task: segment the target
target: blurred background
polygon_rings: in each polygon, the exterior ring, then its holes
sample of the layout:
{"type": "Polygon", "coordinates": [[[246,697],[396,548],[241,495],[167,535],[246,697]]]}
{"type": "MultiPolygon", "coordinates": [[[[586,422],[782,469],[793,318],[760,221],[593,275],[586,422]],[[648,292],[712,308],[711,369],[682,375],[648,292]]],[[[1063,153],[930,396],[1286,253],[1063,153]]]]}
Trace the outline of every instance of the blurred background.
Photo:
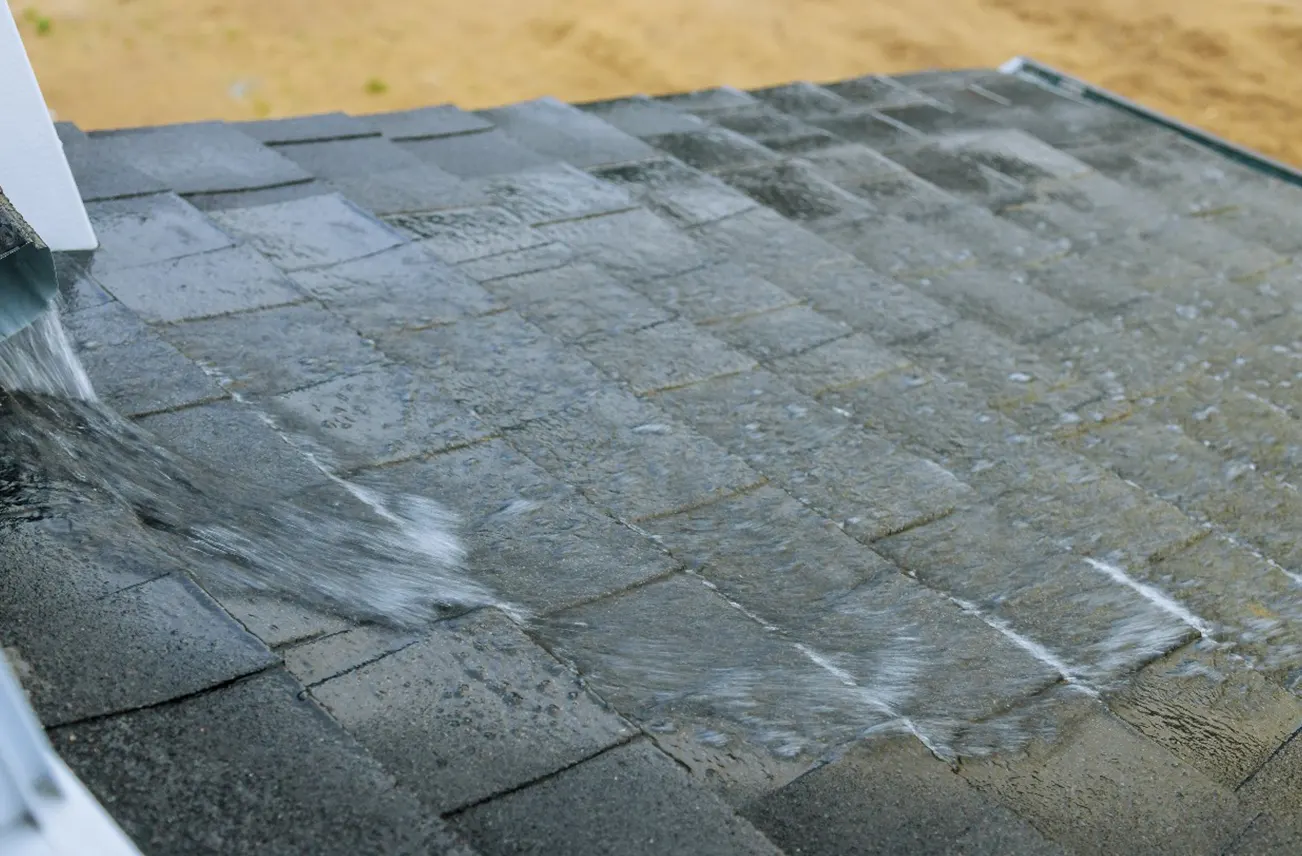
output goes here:
{"type": "Polygon", "coordinates": [[[246,119],[329,111],[368,112],[451,102],[467,108],[487,107],[547,94],[574,102],[634,93],[658,94],[727,83],[742,87],[946,67],[994,66],[1019,53],[1036,58],[1276,157],[1302,165],[1302,0],[655,0],[183,0],[10,0],[48,102],[58,117],[91,129],[217,118],[246,119]]]}

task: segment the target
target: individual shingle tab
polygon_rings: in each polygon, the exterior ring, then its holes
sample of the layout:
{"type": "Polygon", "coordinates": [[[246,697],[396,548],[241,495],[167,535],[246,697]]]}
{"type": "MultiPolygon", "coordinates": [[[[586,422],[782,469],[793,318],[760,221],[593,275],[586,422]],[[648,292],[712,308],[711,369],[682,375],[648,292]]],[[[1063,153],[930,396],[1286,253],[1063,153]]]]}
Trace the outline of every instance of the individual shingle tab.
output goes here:
{"type": "Polygon", "coordinates": [[[853,108],[853,102],[824,87],[806,82],[795,83],[750,91],[751,94],[780,111],[799,118],[808,118],[834,114],[853,108]]]}
{"type": "Polygon", "coordinates": [[[641,203],[685,226],[693,226],[730,216],[755,207],[755,202],[713,176],[690,167],[674,158],[665,157],[595,169],[591,173],[606,182],[622,187],[641,203]]]}
{"type": "Polygon", "coordinates": [[[826,147],[841,142],[828,131],[806,123],[797,118],[784,113],[766,104],[758,104],[749,107],[719,112],[712,115],[713,121],[718,125],[750,138],[773,150],[788,153],[801,153],[826,147]]]}
{"type": "Polygon", "coordinates": [[[531,167],[554,163],[557,159],[545,156],[522,145],[499,130],[434,138],[403,141],[400,145],[420,159],[454,175],[465,178],[475,178],[514,172],[531,167]]]}
{"type": "Polygon", "coordinates": [[[382,356],[337,316],[312,302],[239,314],[235,316],[195,321],[163,327],[161,333],[184,354],[214,368],[229,381],[231,388],[245,394],[269,395],[300,388],[354,372],[382,361],[382,356]]]}
{"type": "Polygon", "coordinates": [[[780,856],[778,849],[714,795],[705,791],[672,760],[643,740],[630,745],[613,749],[551,779],[473,808],[452,822],[475,845],[491,853],[524,852],[572,854],[578,856],[618,853],[628,856],[691,852],[700,856],[780,856]]]}
{"type": "Polygon", "coordinates": [[[877,75],[868,75],[849,80],[825,84],[824,89],[834,95],[859,106],[874,107],[902,106],[918,104],[935,104],[935,100],[894,78],[877,75]]]}
{"type": "Polygon", "coordinates": [[[85,136],[64,142],[64,152],[83,201],[90,202],[166,192],[169,188],[165,183],[130,165],[85,136]]]}
{"type": "Polygon", "coordinates": [[[512,438],[518,448],[541,466],[575,486],[593,502],[623,520],[643,520],[702,505],[761,483],[762,477],[713,443],[671,419],[651,404],[621,390],[609,390],[564,410],[523,426],[512,438]],[[691,467],[681,467],[681,461],[692,461],[691,467]]]}
{"type": "Polygon", "coordinates": [[[418,167],[422,164],[419,159],[392,142],[381,137],[365,137],[296,143],[276,147],[276,151],[316,177],[324,179],[342,178],[418,167]]]}
{"type": "Polygon", "coordinates": [[[714,503],[639,524],[696,573],[718,586],[722,594],[775,625],[787,628],[798,627],[866,582],[896,575],[896,567],[778,488],[766,486],[714,503]]]}
{"type": "Polygon", "coordinates": [[[538,272],[563,266],[574,260],[576,255],[571,248],[558,242],[551,242],[540,245],[461,263],[457,268],[476,281],[482,283],[500,278],[538,272]]]}
{"type": "Polygon", "coordinates": [[[536,230],[530,229],[523,220],[503,208],[491,206],[389,216],[388,222],[419,239],[442,260],[455,264],[546,244],[550,240],[536,230]]]}
{"type": "Polygon", "coordinates": [[[1063,851],[1012,812],[980,794],[912,737],[860,743],[836,764],[822,768],[761,799],[744,811],[748,818],[789,852],[854,853],[864,856],[888,856],[892,854],[953,852],[956,841],[967,856],[1062,856],[1063,851]],[[829,814],[839,820],[829,823],[829,814]]]}
{"type": "Polygon", "coordinates": [[[362,117],[368,124],[377,128],[389,139],[398,140],[425,139],[486,131],[494,128],[492,123],[472,113],[466,112],[451,104],[446,104],[410,110],[373,114],[362,117]]]}
{"type": "Polygon", "coordinates": [[[502,278],[486,283],[485,287],[545,331],[566,342],[584,342],[619,335],[669,320],[673,316],[640,294],[618,283],[611,274],[591,263],[582,262],[535,272],[502,278]]]}
{"type": "Polygon", "coordinates": [[[353,374],[280,395],[268,404],[282,429],[328,451],[329,457],[342,470],[390,463],[470,443],[489,435],[492,431],[434,377],[402,366],[376,365],[353,374]]]}
{"type": "Polygon", "coordinates": [[[796,221],[808,221],[839,217],[847,218],[871,214],[875,209],[867,201],[827,181],[809,164],[797,161],[787,161],[773,164],[762,164],[729,171],[722,178],[733,188],[788,219],[796,221]]]}
{"type": "Polygon", "coordinates": [[[1019,525],[988,508],[976,508],[877,542],[876,548],[926,585],[952,593],[1028,633],[1085,679],[1105,684],[1197,637],[1198,632],[1190,625],[1076,555],[1064,551],[1048,536],[1019,525]]]}
{"type": "Polygon", "coordinates": [[[158,179],[178,193],[218,192],[259,188],[307,180],[310,176],[295,164],[233,127],[216,121],[190,124],[97,133],[91,136],[94,143],[130,165],[158,179]]]}
{"type": "Polygon", "coordinates": [[[972,114],[960,112],[946,106],[935,104],[917,104],[913,105],[881,107],[876,112],[881,116],[921,134],[928,135],[974,131],[999,127],[999,121],[972,114]]]}
{"type": "Polygon", "coordinates": [[[730,109],[756,104],[756,100],[752,95],[730,86],[723,86],[679,94],[661,96],[659,100],[678,109],[708,118],[709,113],[719,110],[730,109]]]}
{"type": "Polygon", "coordinates": [[[839,523],[847,532],[867,542],[945,516],[971,499],[971,489],[937,464],[904,451],[875,432],[861,430],[846,415],[818,404],[777,376],[764,371],[750,371],[662,392],[655,399],[673,415],[738,456],[797,498],[839,523]]]}
{"type": "Polygon", "coordinates": [[[437,813],[449,812],[561,769],[632,735],[632,729],[585,694],[573,676],[499,613],[488,612],[439,627],[423,640],[378,661],[316,686],[311,694],[437,813]]]}
{"type": "Polygon", "coordinates": [[[869,336],[861,333],[832,337],[832,328],[819,327],[827,338],[826,344],[819,343],[773,362],[771,368],[786,378],[798,389],[807,394],[817,396],[825,390],[873,380],[909,368],[909,361],[900,355],[884,348],[869,336]]]}
{"type": "Polygon", "coordinates": [[[887,151],[908,147],[922,142],[925,138],[923,129],[919,129],[876,110],[861,108],[823,117],[810,118],[810,123],[849,141],[866,145],[872,148],[887,151]]]}
{"type": "Polygon", "coordinates": [[[683,234],[649,212],[637,209],[631,211],[593,218],[538,227],[535,232],[544,239],[557,241],[572,247],[582,256],[631,281],[643,280],[680,273],[700,267],[712,260],[711,256],[683,234]]]}
{"type": "MultiPolygon", "coordinates": [[[[0,607],[8,636],[2,645],[26,633],[41,633],[40,627],[28,628],[28,624],[39,625],[53,611],[75,611],[85,605],[166,576],[175,566],[148,542],[141,542],[139,522],[132,511],[97,503],[81,507],[76,516],[64,515],[26,521],[8,520],[4,540],[0,545],[0,559],[6,568],[24,569],[22,573],[6,573],[0,577],[0,607]]],[[[75,418],[80,407],[72,403],[58,405],[75,418]]]]}
{"type": "Polygon", "coordinates": [[[649,143],[695,168],[708,171],[715,171],[758,163],[774,162],[780,158],[775,152],[740,134],[722,127],[711,126],[702,130],[664,134],[648,138],[649,143]]]}
{"type": "Polygon", "coordinates": [[[669,133],[697,131],[707,127],[705,120],[646,96],[639,95],[632,97],[579,105],[581,109],[598,117],[622,131],[635,137],[644,138],[669,133]]]}
{"type": "Polygon", "coordinates": [[[693,233],[708,250],[731,259],[753,275],[763,277],[797,297],[808,300],[815,309],[833,314],[884,343],[915,339],[958,321],[955,312],[899,283],[874,272],[865,265],[766,207],[705,225],[693,233]]]}
{"type": "Polygon", "coordinates": [[[498,427],[509,427],[570,406],[609,385],[610,381],[576,350],[569,349],[512,310],[451,325],[385,337],[379,342],[383,351],[398,360],[430,370],[441,384],[498,427]]]}
{"type": "Polygon", "coordinates": [[[32,670],[26,688],[44,725],[50,727],[176,699],[267,668],[277,660],[272,653],[228,616],[198,587],[176,574],[122,590],[100,600],[61,610],[55,605],[38,621],[5,622],[4,644],[15,649],[32,670]]]}
{"type": "Polygon", "coordinates": [[[98,273],[168,260],[230,247],[234,241],[200,212],[173,194],[156,194],[137,198],[99,202],[87,206],[87,211],[100,243],[91,260],[91,272],[98,273]]]}
{"type": "Polygon", "coordinates": [[[246,135],[266,145],[345,139],[378,135],[381,131],[365,118],[355,117],[339,112],[234,123],[234,127],[246,135]]]}
{"type": "Polygon", "coordinates": [[[201,369],[160,338],[118,302],[112,302],[77,313],[65,319],[66,326],[78,348],[78,355],[101,398],[126,415],[142,414],[220,398],[226,395],[201,369]]]}
{"type": "Polygon", "coordinates": [[[415,167],[332,179],[330,185],[355,204],[379,216],[401,213],[456,208],[484,204],[487,200],[480,190],[437,168],[427,164],[421,164],[415,167]]]}
{"type": "Polygon", "coordinates": [[[975,201],[993,210],[1004,211],[1016,211],[1018,206],[1035,201],[1034,193],[1023,183],[988,166],[955,152],[944,150],[933,141],[892,152],[891,158],[920,178],[946,191],[975,201]]]}
{"type": "Polygon", "coordinates": [[[636,207],[633,199],[622,187],[602,181],[565,163],[535,168],[486,180],[482,184],[487,195],[503,208],[513,213],[529,224],[535,224],[607,214],[636,207]]]}
{"type": "Polygon", "coordinates": [[[723,262],[640,284],[639,290],[669,311],[675,312],[698,324],[709,324],[739,316],[749,316],[796,304],[798,299],[763,278],[750,273],[744,268],[732,262],[723,262]]]}
{"type": "Polygon", "coordinates": [[[309,181],[244,191],[195,194],[190,194],[185,197],[186,201],[201,211],[207,212],[238,208],[255,207],[268,204],[293,201],[332,193],[335,189],[325,182],[313,180],[309,181]]]}
{"type": "Polygon", "coordinates": [[[1077,718],[1053,745],[1038,748],[1008,765],[991,759],[964,763],[961,776],[988,797],[1017,813],[1072,852],[1140,852],[1161,856],[1224,853],[1237,833],[1250,818],[1232,791],[1216,784],[1156,744],[1141,737],[1094,702],[1081,702],[1077,709],[1062,713],[1059,718],[1077,718]],[[1071,793],[1092,795],[1088,801],[1069,797],[1071,793]]]}
{"type": "Polygon", "coordinates": [[[335,263],[365,256],[403,243],[403,238],[384,224],[368,216],[337,194],[248,208],[213,212],[211,217],[228,231],[244,239],[283,270],[293,270],[335,263]]]}
{"type": "Polygon", "coordinates": [[[420,636],[409,631],[389,628],[373,624],[365,624],[313,639],[284,651],[286,669],[308,687],[320,683],[395,652],[419,640],[420,636]]]}
{"type": "Polygon", "coordinates": [[[622,335],[599,339],[585,344],[586,353],[596,365],[628,382],[637,394],[646,394],[659,390],[698,383],[711,377],[734,374],[755,367],[754,359],[729,348],[720,340],[686,322],[671,321],[622,335]]]}
{"type": "Polygon", "coordinates": [[[213,316],[299,301],[304,298],[282,272],[246,244],[236,247],[100,274],[100,283],[127,306],[148,321],[172,322],[186,319],[213,316]]]}
{"type": "Polygon", "coordinates": [[[805,351],[852,333],[853,329],[843,321],[821,314],[803,305],[791,305],[770,311],[757,313],[746,317],[714,323],[709,328],[710,334],[760,361],[771,361],[805,351]]]}
{"type": "MultiPolygon", "coordinates": [[[[726,601],[696,577],[678,575],[563,612],[539,629],[549,646],[580,667],[595,692],[654,732],[669,731],[679,718],[688,724],[718,729],[722,720],[746,717],[753,724],[749,736],[766,756],[793,737],[792,731],[821,730],[822,724],[809,720],[810,686],[818,686],[818,667],[802,656],[796,647],[726,601]],[[720,701],[718,714],[690,703],[692,698],[715,697],[720,701]],[[724,698],[717,698],[710,684],[724,684],[724,698]],[[708,642],[701,644],[703,631],[708,633],[708,642]]],[[[880,712],[862,704],[818,695],[820,700],[864,728],[880,722],[880,712]]],[[[797,773],[808,768],[809,759],[798,755],[797,746],[797,773]]]]}
{"type": "Polygon", "coordinates": [[[432,249],[417,243],[409,243],[362,258],[322,268],[295,272],[290,276],[299,288],[322,301],[354,328],[368,336],[440,325],[499,310],[503,306],[465,273],[439,258],[432,249]]]}
{"type": "Polygon", "coordinates": [[[472,855],[452,834],[348,735],[308,699],[301,697],[299,684],[279,670],[174,704],[54,730],[51,741],[77,774],[111,810],[115,818],[142,849],[155,854],[285,854],[310,852],[322,856],[351,856],[358,853],[472,855]]]}
{"type": "Polygon", "coordinates": [[[993,96],[998,100],[1014,106],[1036,109],[1049,109],[1066,106],[1077,107],[1098,106],[1072,96],[1062,89],[1051,87],[1015,74],[992,75],[970,82],[965,90],[986,96],[993,96]]]}
{"type": "Polygon", "coordinates": [[[521,143],[545,156],[583,167],[637,160],[653,154],[652,148],[595,117],[553,98],[543,98],[491,110],[481,111],[481,115],[521,143]]]}
{"type": "Polygon", "coordinates": [[[956,200],[911,174],[895,160],[871,148],[859,144],[848,143],[806,154],[803,158],[816,166],[820,174],[830,181],[850,191],[866,195],[861,189],[875,186],[879,182],[895,180],[909,187],[930,188],[941,197],[936,203],[936,207],[955,205],[956,200]]]}

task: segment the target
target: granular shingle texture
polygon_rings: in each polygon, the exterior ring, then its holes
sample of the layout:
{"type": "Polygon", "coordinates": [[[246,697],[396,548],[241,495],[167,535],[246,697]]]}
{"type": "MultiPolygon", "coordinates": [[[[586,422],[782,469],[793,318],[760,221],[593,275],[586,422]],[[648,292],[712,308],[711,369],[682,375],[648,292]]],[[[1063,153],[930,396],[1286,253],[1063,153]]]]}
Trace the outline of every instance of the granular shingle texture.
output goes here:
{"type": "Polygon", "coordinates": [[[66,323],[104,400],[180,451],[271,495],[341,515],[366,511],[320,467],[375,492],[429,497],[461,516],[467,575],[514,604],[398,631],[248,591],[199,590],[184,565],[147,551],[135,518],[19,524],[3,541],[3,638],[61,752],[148,853],[813,854],[1297,853],[1302,659],[1299,338],[1301,190],[1101,104],[1002,73],[976,71],[630,98],[573,107],[548,98],[471,114],[448,105],[377,116],[324,115],[238,125],[214,123],[85,135],[60,128],[103,246],[89,258],[61,258],[66,323]]]}

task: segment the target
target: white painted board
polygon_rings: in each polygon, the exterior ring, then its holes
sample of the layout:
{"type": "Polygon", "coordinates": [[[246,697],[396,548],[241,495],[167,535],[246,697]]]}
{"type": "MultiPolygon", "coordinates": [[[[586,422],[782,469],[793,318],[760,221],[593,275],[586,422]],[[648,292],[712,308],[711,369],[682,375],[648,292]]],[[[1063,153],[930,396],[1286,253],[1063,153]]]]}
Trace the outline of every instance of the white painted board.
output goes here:
{"type": "Polygon", "coordinates": [[[5,12],[0,13],[0,186],[13,205],[42,239],[55,251],[91,250],[97,247],[96,238],[22,41],[9,4],[3,3],[5,12]]]}

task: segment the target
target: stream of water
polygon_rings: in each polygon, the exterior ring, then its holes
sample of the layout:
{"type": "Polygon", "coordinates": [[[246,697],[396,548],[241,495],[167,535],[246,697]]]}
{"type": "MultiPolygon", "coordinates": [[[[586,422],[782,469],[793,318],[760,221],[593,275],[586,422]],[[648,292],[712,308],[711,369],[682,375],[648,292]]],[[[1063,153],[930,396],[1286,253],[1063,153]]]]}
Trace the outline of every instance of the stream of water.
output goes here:
{"type": "Polygon", "coordinates": [[[11,520],[72,514],[79,504],[107,504],[135,515],[159,547],[183,558],[198,553],[218,561],[200,563],[205,569],[220,568],[221,579],[200,580],[225,587],[239,586],[298,599],[350,617],[401,626],[420,625],[449,608],[505,604],[465,574],[456,516],[428,498],[401,495],[383,496],[339,480],[368,512],[364,517],[348,516],[271,496],[198,465],[164,448],[147,432],[100,402],[56,313],[52,311],[0,345],[0,447],[10,462],[0,479],[4,503],[0,516],[11,520]]]}

